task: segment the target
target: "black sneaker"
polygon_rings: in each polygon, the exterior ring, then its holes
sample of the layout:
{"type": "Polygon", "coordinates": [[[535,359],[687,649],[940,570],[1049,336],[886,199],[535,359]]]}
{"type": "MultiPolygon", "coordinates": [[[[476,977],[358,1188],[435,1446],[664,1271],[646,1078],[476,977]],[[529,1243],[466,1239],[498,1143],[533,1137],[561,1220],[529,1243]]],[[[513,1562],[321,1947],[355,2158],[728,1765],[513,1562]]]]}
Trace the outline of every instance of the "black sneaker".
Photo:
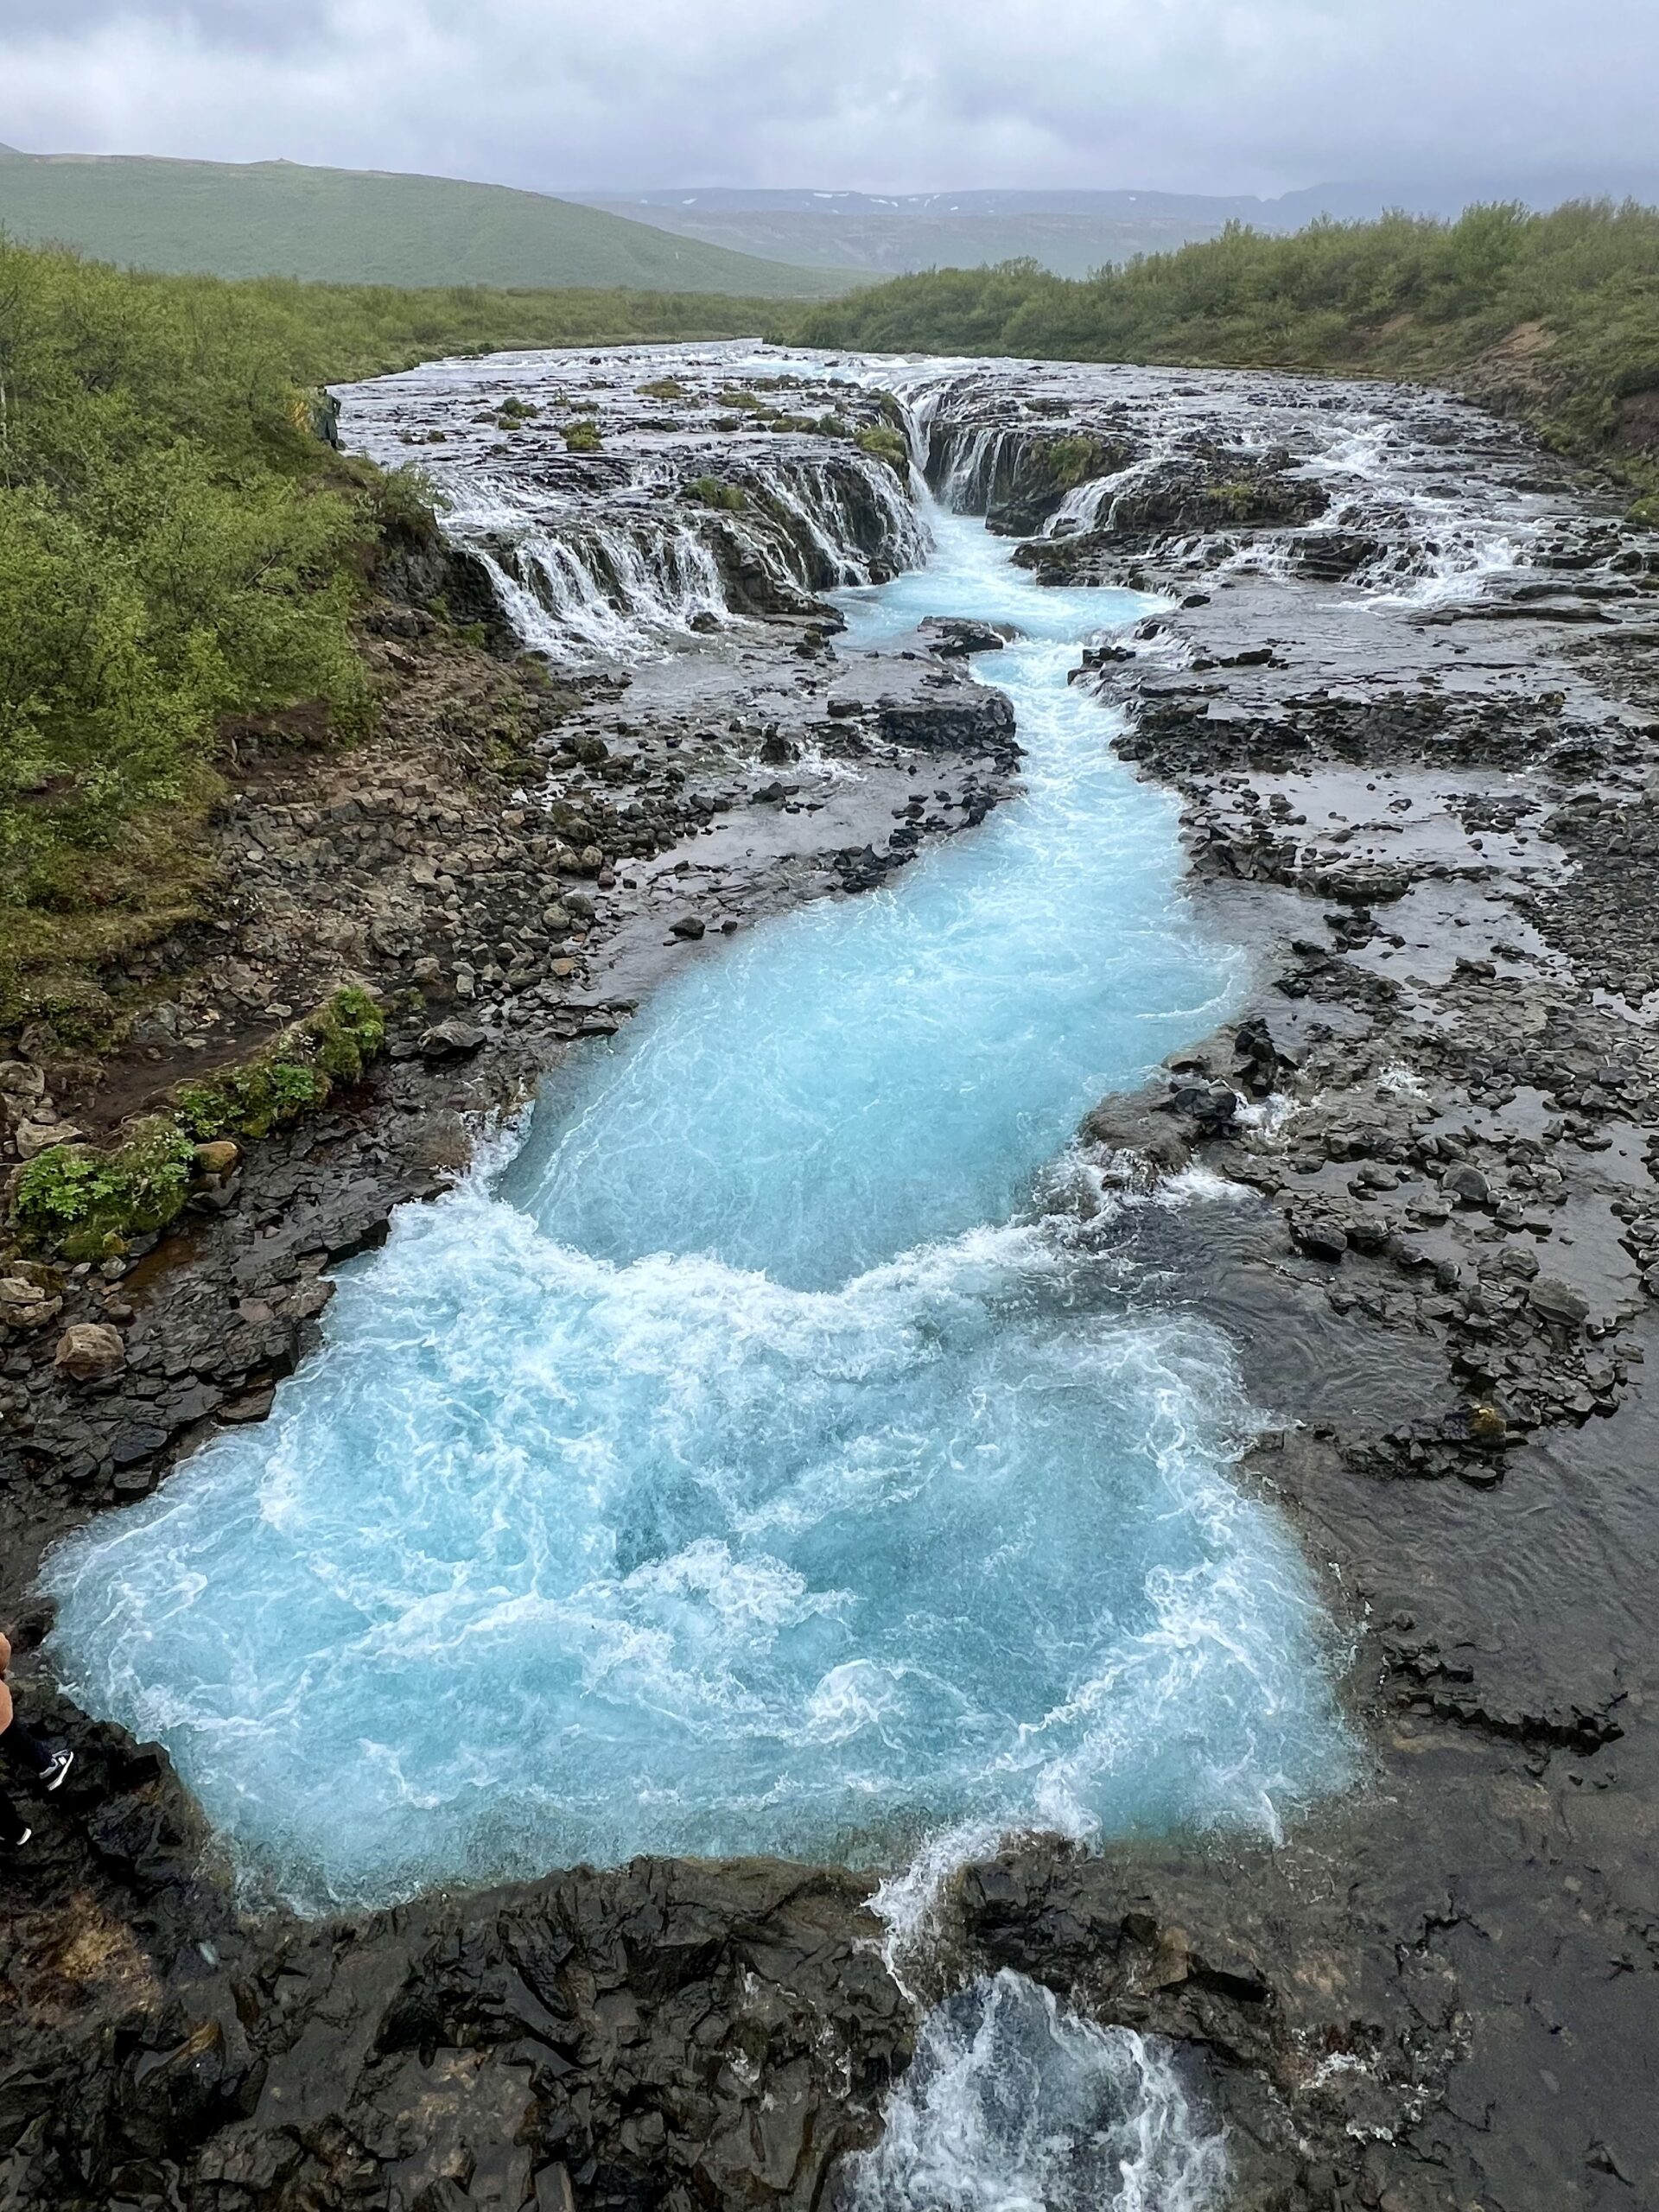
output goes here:
{"type": "Polygon", "coordinates": [[[41,1776],[42,1786],[47,1791],[55,1791],[60,1789],[73,1765],[75,1754],[67,1748],[60,1750],[53,1755],[41,1776]]]}

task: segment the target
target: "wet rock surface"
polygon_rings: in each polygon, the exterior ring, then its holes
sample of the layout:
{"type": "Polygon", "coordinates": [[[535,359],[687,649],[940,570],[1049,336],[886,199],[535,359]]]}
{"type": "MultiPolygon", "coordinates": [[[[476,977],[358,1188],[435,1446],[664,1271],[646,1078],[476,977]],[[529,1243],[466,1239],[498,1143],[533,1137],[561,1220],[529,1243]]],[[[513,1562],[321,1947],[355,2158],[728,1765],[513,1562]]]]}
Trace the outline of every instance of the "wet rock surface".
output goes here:
{"type": "MultiPolygon", "coordinates": [[[[1602,2207],[1659,2195],[1659,2140],[1639,2083],[1653,2063],[1655,1662],[1643,1620],[1656,1550],[1648,1362],[1654,1343],[1653,785],[1659,663],[1652,533],[1617,524],[1499,425],[1428,394],[1367,392],[1362,426],[1328,386],[1230,380],[1231,445],[1172,378],[1096,409],[1083,372],[1033,372],[1044,440],[1065,392],[1070,436],[1114,436],[1132,457],[1018,554],[1042,581],[1130,584],[1162,594],[1168,608],[1089,654],[1077,678],[1129,715],[1120,752],[1179,792],[1197,895],[1260,950],[1247,1018],[1085,1128],[1109,1193],[1200,1165],[1238,1192],[1236,1205],[1142,1212],[1128,1234],[1137,1261],[1230,1327],[1254,1395],[1283,1422],[1251,1459],[1254,1478],[1297,1518],[1353,1640],[1350,1683],[1376,1770],[1354,1802],[1318,1814],[1271,1854],[1154,1851],[1135,1864],[1023,1852],[967,1878],[956,1907],[971,1954],[1086,1993],[1100,2015],[1192,2039],[1272,2092],[1234,2120],[1236,2169],[1334,2205],[1602,2207]]],[[[968,378],[935,416],[934,471],[969,481],[1015,440],[1020,404],[968,378]]]]}
{"type": "MultiPolygon", "coordinates": [[[[1369,1777],[1274,1845],[1182,1839],[1093,1856],[1035,1841],[964,1871],[937,1901],[926,1946],[887,1966],[868,1880],[834,1870],[648,1863],[316,1923],[240,1904],[165,1759],[64,1707],[27,1650],[45,1629],[28,1595],[41,1548],[85,1516],[146,1491],[219,1422],[256,1420],[315,1340],[335,1266],[462,1170],[481,1118],[521,1097],[557,1054],[613,1030],[660,976],[797,899],[867,889],[936,836],[982,820],[1018,769],[1007,704],[965,673],[995,643],[946,623],[904,653],[849,654],[815,592],[894,556],[893,524],[874,495],[837,554],[758,550],[753,512],[683,489],[716,474],[759,505],[760,452],[809,452],[888,417],[830,387],[757,388],[764,425],[728,363],[657,378],[607,357],[596,396],[608,455],[568,453],[560,423],[500,423],[510,378],[468,433],[501,468],[569,480],[575,530],[618,498],[630,438],[649,448],[703,543],[731,529],[718,613],[683,594],[662,618],[674,652],[615,669],[477,674],[430,608],[387,599],[369,644],[406,703],[366,757],[261,766],[225,831],[240,881],[211,958],[157,949],[155,1027],[107,1066],[41,1065],[23,1039],[0,1067],[0,1098],[17,1157],[42,1127],[108,1128],[154,1087],[355,973],[393,995],[391,1057],[359,1093],[221,1166],[182,1235],[105,1271],[7,1265],[0,1288],[0,1600],[20,1624],[19,1703],[81,1754],[5,1886],[0,2201],[29,2207],[681,2206],[830,2202],[838,2154],[870,2137],[929,1996],[1004,1966],[1188,2051],[1229,2133],[1238,2206],[1514,2212],[1658,2202],[1654,1586],[1659,1570],[1659,1420],[1646,1379],[1659,1333],[1659,1058],[1649,1019],[1659,988],[1659,547],[1505,427],[1434,395],[1278,378],[1054,370],[963,375],[918,410],[933,481],[1013,535],[1039,578],[1133,584],[1166,606],[1089,653],[1076,678],[1127,714],[1119,750],[1180,795],[1195,895],[1256,952],[1252,999],[1226,1030],[1085,1125],[1096,1230],[1133,1280],[1222,1321],[1274,1426],[1248,1463],[1325,1573],[1369,1777]],[[1160,1209],[1124,1202],[1195,1166],[1231,1198],[1160,1209]]],[[[522,509],[467,528],[523,589],[536,571],[522,509]]]]}

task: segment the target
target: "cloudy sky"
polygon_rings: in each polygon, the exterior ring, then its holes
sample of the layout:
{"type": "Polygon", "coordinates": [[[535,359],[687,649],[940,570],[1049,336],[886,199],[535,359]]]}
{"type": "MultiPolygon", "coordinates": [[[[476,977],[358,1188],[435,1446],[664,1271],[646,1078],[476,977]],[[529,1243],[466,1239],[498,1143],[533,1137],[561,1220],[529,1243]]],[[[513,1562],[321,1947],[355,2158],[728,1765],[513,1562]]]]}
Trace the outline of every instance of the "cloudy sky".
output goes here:
{"type": "Polygon", "coordinates": [[[122,151],[412,168],[556,190],[700,184],[842,186],[879,190],[1061,185],[1269,193],[1325,181],[1597,185],[1659,169],[1659,0],[0,0],[0,140],[33,150],[122,151]]]}

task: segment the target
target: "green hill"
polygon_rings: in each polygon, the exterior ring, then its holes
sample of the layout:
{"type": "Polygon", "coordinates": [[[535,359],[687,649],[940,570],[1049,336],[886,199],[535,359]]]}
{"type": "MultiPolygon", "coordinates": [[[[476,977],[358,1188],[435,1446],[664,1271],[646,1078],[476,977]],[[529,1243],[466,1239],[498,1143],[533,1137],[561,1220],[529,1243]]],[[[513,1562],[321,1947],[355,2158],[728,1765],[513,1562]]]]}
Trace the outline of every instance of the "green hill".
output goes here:
{"type": "Polygon", "coordinates": [[[106,261],[162,271],[241,277],[280,275],[315,281],[408,287],[622,288],[749,297],[821,299],[839,294],[859,279],[849,272],[804,270],[668,233],[641,222],[530,192],[422,175],[308,168],[283,162],[237,165],[132,156],[35,156],[0,148],[0,226],[24,243],[61,243],[106,261]]]}

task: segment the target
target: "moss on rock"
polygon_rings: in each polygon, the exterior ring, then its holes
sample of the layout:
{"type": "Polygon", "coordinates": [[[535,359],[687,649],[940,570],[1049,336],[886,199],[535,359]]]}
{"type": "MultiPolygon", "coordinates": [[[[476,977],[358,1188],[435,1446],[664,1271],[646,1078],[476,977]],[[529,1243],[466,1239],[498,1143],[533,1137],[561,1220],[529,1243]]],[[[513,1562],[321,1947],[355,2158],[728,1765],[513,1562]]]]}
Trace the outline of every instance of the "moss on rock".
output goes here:
{"type": "Polygon", "coordinates": [[[743,487],[711,474],[705,474],[688,481],[683,487],[683,496],[709,508],[734,512],[745,511],[749,502],[743,487]]]}
{"type": "Polygon", "coordinates": [[[11,1225],[25,1249],[60,1252],[70,1260],[97,1259],[120,1250],[130,1238],[162,1230],[181,1212],[204,1170],[197,1146],[227,1138],[260,1137],[318,1109],[339,1086],[357,1082],[385,1042],[385,1013],[372,994],[360,985],[346,986],[250,1060],[177,1088],[170,1109],[131,1127],[118,1144],[105,1148],[79,1144],[53,1147],[23,1166],[12,1179],[11,1225]]]}
{"type": "Polygon", "coordinates": [[[119,1250],[129,1238],[161,1229],[176,1217],[188,1198],[194,1166],[193,1142],[172,1116],[156,1116],[136,1126],[120,1145],[105,1150],[79,1144],[55,1146],[26,1164],[15,1179],[12,1200],[13,1222],[24,1245],[38,1249],[58,1249],[71,1260],[95,1259],[119,1250]]]}
{"type": "Polygon", "coordinates": [[[903,479],[908,480],[910,460],[908,446],[903,435],[895,429],[882,424],[861,426],[855,434],[855,442],[861,449],[888,465],[903,479]]]}

